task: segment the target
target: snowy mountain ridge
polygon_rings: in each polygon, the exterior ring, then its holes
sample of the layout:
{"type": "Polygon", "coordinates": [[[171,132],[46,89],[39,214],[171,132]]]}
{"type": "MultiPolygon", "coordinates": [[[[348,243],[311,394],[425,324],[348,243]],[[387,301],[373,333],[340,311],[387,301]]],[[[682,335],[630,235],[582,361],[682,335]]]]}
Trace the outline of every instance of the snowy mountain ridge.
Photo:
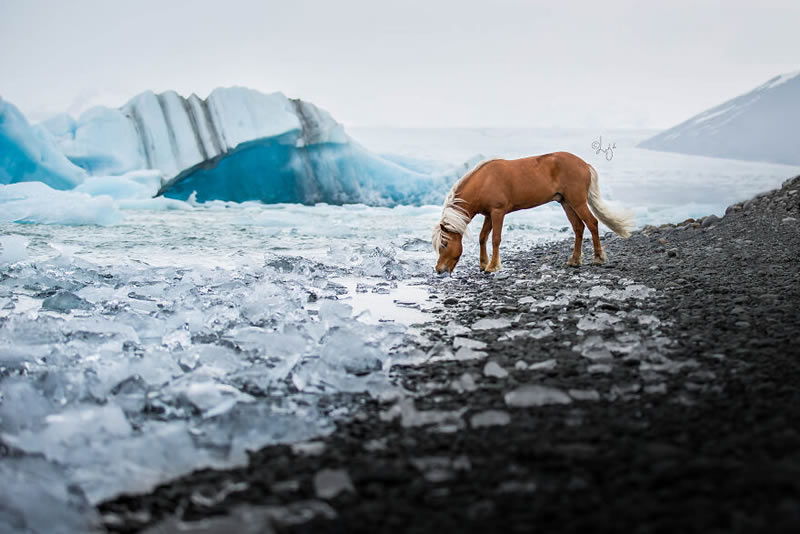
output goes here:
{"type": "Polygon", "coordinates": [[[788,164],[800,164],[800,134],[797,129],[800,122],[800,71],[776,76],[749,92],[718,105],[640,143],[639,147],[662,151],[735,159],[761,161],[788,164]]]}

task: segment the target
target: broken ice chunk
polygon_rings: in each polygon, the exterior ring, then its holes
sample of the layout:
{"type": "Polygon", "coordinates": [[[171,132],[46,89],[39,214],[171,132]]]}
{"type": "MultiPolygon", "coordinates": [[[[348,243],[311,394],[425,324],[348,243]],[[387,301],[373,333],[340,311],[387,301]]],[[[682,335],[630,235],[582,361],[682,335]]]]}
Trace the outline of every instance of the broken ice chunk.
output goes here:
{"type": "Polygon", "coordinates": [[[502,378],[506,378],[508,376],[508,372],[495,361],[491,361],[486,363],[483,370],[483,374],[488,377],[502,378]]]}
{"type": "Polygon", "coordinates": [[[510,416],[507,412],[499,410],[488,410],[474,414],[470,419],[470,424],[472,428],[478,428],[490,426],[500,426],[509,424],[510,420],[510,416]]]}
{"type": "Polygon", "coordinates": [[[467,334],[472,331],[468,328],[455,322],[456,321],[451,321],[446,328],[448,336],[457,336],[467,334]]]}
{"type": "Polygon", "coordinates": [[[557,361],[554,359],[549,359],[539,362],[533,363],[527,366],[527,370],[550,370],[554,369],[557,365],[557,361]]]}
{"type": "Polygon", "coordinates": [[[2,381],[0,395],[0,431],[5,432],[17,433],[22,429],[37,426],[43,418],[54,410],[51,404],[38,389],[33,386],[30,381],[22,377],[11,376],[2,381]]]}
{"type": "Polygon", "coordinates": [[[229,385],[219,383],[209,380],[192,381],[176,389],[184,399],[200,411],[203,412],[203,416],[207,418],[216,416],[227,412],[239,402],[253,402],[255,398],[229,385]]]}
{"type": "Polygon", "coordinates": [[[584,315],[578,322],[577,327],[581,330],[603,330],[611,327],[621,320],[619,317],[613,316],[605,312],[595,312],[584,315]]]}
{"type": "Polygon", "coordinates": [[[569,396],[578,401],[596,401],[600,399],[600,395],[598,391],[594,390],[587,390],[569,389],[568,392],[569,396]]]}
{"type": "Polygon", "coordinates": [[[27,254],[26,250],[28,243],[28,239],[23,236],[17,235],[7,235],[0,238],[0,265],[13,264],[25,258],[27,254]]]}
{"type": "Polygon", "coordinates": [[[411,462],[418,470],[422,472],[426,480],[433,483],[442,482],[453,477],[455,471],[467,471],[471,470],[471,463],[469,459],[466,455],[462,455],[452,459],[445,456],[431,456],[412,459],[411,462]]]}
{"type": "Polygon", "coordinates": [[[612,370],[612,366],[607,364],[592,364],[587,367],[587,371],[591,374],[609,374],[612,370]]]}
{"type": "Polygon", "coordinates": [[[463,427],[463,422],[461,417],[468,408],[464,408],[454,411],[444,411],[434,410],[420,411],[416,410],[413,399],[404,399],[386,411],[381,413],[380,418],[384,421],[391,421],[400,416],[402,426],[409,427],[435,425],[440,425],[440,431],[453,431],[463,427]]]}
{"type": "Polygon", "coordinates": [[[453,389],[459,392],[471,392],[476,390],[477,386],[473,377],[470,373],[463,373],[458,379],[454,379],[451,385],[453,389]]]}
{"type": "Polygon", "coordinates": [[[313,481],[315,492],[318,497],[324,499],[330,499],[334,498],[343,492],[355,492],[351,479],[347,471],[343,469],[324,469],[315,474],[313,481]]]}
{"type": "Polygon", "coordinates": [[[45,417],[46,426],[39,431],[26,430],[16,435],[2,434],[3,440],[12,445],[28,452],[41,452],[49,459],[61,462],[80,455],[82,451],[117,438],[126,437],[131,434],[132,429],[120,407],[108,404],[103,406],[88,404],[82,404],[45,417]]]}
{"type": "Polygon", "coordinates": [[[588,294],[588,298],[595,299],[599,298],[604,297],[612,291],[607,287],[602,285],[598,285],[590,288],[588,294]]]}
{"type": "Polygon", "coordinates": [[[332,331],[323,338],[324,345],[321,352],[321,360],[330,367],[341,366],[349,373],[357,375],[363,375],[381,369],[385,355],[382,351],[368,343],[354,331],[340,328],[332,331]]]}
{"type": "Polygon", "coordinates": [[[75,532],[96,532],[99,526],[99,521],[95,509],[87,501],[82,491],[69,481],[62,467],[39,456],[18,456],[4,457],[0,464],[0,478],[4,487],[0,493],[0,532],[35,532],[61,534],[67,534],[75,532]]]}
{"type": "Polygon", "coordinates": [[[462,347],[467,347],[473,349],[483,349],[487,347],[487,345],[485,342],[464,337],[455,337],[453,341],[453,346],[456,350],[462,347]]]}
{"type": "Polygon", "coordinates": [[[506,393],[504,398],[507,405],[515,407],[526,407],[541,406],[553,404],[568,404],[572,402],[571,397],[562,390],[550,387],[537,385],[525,385],[506,393]]]}
{"type": "Polygon", "coordinates": [[[632,298],[635,299],[642,299],[647,298],[655,292],[655,290],[640,284],[628,284],[624,289],[612,291],[607,297],[619,300],[624,300],[632,298]]]}
{"type": "Polygon", "coordinates": [[[322,441],[306,441],[292,444],[291,449],[295,455],[318,456],[324,452],[325,448],[325,443],[322,441]]]}
{"type": "Polygon", "coordinates": [[[553,330],[548,326],[543,326],[545,327],[531,329],[528,333],[528,337],[535,339],[540,339],[547,336],[552,334],[553,330]]]}
{"type": "Polygon", "coordinates": [[[653,315],[649,314],[638,315],[637,319],[640,325],[657,327],[662,322],[658,318],[653,315]]]}
{"type": "Polygon", "coordinates": [[[483,330],[496,329],[507,328],[511,326],[511,320],[504,318],[484,318],[473,323],[472,328],[474,330],[483,330]]]}
{"type": "Polygon", "coordinates": [[[582,356],[591,360],[609,360],[613,358],[613,356],[602,337],[598,335],[593,335],[586,338],[583,343],[575,346],[582,356]]]}
{"type": "Polygon", "coordinates": [[[83,310],[88,310],[93,308],[92,304],[81,298],[69,291],[61,291],[43,300],[42,305],[43,310],[67,313],[74,309],[83,310]]]}
{"type": "Polygon", "coordinates": [[[457,350],[454,356],[455,359],[459,361],[466,361],[480,359],[487,357],[487,353],[482,351],[477,351],[465,346],[463,346],[457,350]]]}
{"type": "Polygon", "coordinates": [[[525,330],[514,329],[516,330],[510,330],[504,333],[502,336],[498,338],[498,341],[505,341],[512,340],[518,337],[520,337],[525,335],[529,332],[525,330]]]}

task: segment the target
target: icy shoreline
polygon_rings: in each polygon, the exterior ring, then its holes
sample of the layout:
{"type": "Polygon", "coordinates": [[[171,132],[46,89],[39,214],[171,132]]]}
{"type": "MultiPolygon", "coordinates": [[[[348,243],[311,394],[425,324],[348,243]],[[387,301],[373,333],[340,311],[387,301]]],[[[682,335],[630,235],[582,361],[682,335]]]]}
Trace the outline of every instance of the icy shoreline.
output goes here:
{"type": "Polygon", "coordinates": [[[101,504],[100,511],[109,530],[200,528],[236,529],[258,525],[290,532],[380,530],[396,524],[422,532],[512,530],[537,525],[561,531],[638,529],[706,532],[718,528],[740,532],[797,529],[800,488],[788,474],[799,469],[796,453],[800,439],[793,429],[798,418],[797,304],[799,283],[794,252],[799,248],[800,176],[779,190],[730,207],[726,216],[643,229],[629,241],[606,239],[610,263],[603,268],[564,269],[571,243],[560,242],[509,255],[499,276],[468,272],[445,282],[433,278],[430,284],[443,319],[427,326],[426,364],[399,366],[394,375],[409,394],[398,398],[351,398],[355,418],[325,438],[297,447],[268,447],[255,454],[244,469],[198,473],[172,482],[149,495],[129,496],[101,504]]]}
{"type": "Polygon", "coordinates": [[[416,270],[402,254],[418,254],[420,244],[411,238],[402,253],[378,249],[366,254],[318,252],[321,261],[274,252],[245,255],[234,245],[231,265],[224,257],[203,259],[196,244],[185,245],[199,253],[176,267],[164,253],[151,264],[135,258],[147,252],[134,246],[127,254],[105,255],[96,244],[94,254],[78,254],[80,247],[37,242],[44,229],[26,226],[24,236],[2,237],[0,280],[0,439],[5,455],[14,458],[1,472],[8,493],[0,497],[22,524],[42,524],[45,531],[86,530],[78,525],[95,520],[90,507],[121,493],[149,492],[158,484],[203,467],[223,468],[246,464],[247,452],[269,444],[296,442],[327,435],[336,421],[352,416],[346,407],[332,413],[318,407],[331,396],[354,392],[393,396],[396,389],[386,375],[392,363],[417,356],[411,340],[416,334],[401,322],[385,322],[386,317],[406,318],[407,324],[424,317],[422,296],[409,285],[416,270]],[[44,500],[52,501],[45,515],[35,503],[44,500]]]}

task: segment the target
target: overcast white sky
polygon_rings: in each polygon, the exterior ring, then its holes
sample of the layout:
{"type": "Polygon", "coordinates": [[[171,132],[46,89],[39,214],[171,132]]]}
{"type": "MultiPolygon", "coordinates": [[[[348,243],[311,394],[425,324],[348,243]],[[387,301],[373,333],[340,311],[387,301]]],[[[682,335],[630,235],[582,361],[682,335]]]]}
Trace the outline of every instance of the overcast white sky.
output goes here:
{"type": "Polygon", "coordinates": [[[213,87],[240,85],[306,99],[325,108],[346,125],[414,126],[617,127],[665,128],[758,85],[777,74],[800,69],[800,0],[721,1],[675,0],[660,2],[608,0],[563,2],[442,0],[226,1],[217,0],[169,1],[0,0],[0,93],[35,120],[51,112],[68,110],[74,113],[94,104],[119,106],[136,93],[148,89],[206,96],[213,87]]]}

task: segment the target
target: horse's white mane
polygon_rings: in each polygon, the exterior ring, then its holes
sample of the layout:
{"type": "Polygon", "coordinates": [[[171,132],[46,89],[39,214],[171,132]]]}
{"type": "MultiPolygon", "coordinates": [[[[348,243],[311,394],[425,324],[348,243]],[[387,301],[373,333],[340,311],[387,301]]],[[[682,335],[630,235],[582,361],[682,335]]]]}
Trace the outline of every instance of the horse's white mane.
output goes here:
{"type": "Polygon", "coordinates": [[[444,201],[442,214],[440,222],[433,228],[432,243],[434,251],[438,252],[443,242],[444,236],[442,227],[449,232],[456,233],[460,235],[464,235],[471,220],[467,212],[459,205],[465,201],[456,196],[456,191],[465,181],[486,164],[495,159],[489,159],[481,162],[455,182],[451,188],[444,201]]]}

